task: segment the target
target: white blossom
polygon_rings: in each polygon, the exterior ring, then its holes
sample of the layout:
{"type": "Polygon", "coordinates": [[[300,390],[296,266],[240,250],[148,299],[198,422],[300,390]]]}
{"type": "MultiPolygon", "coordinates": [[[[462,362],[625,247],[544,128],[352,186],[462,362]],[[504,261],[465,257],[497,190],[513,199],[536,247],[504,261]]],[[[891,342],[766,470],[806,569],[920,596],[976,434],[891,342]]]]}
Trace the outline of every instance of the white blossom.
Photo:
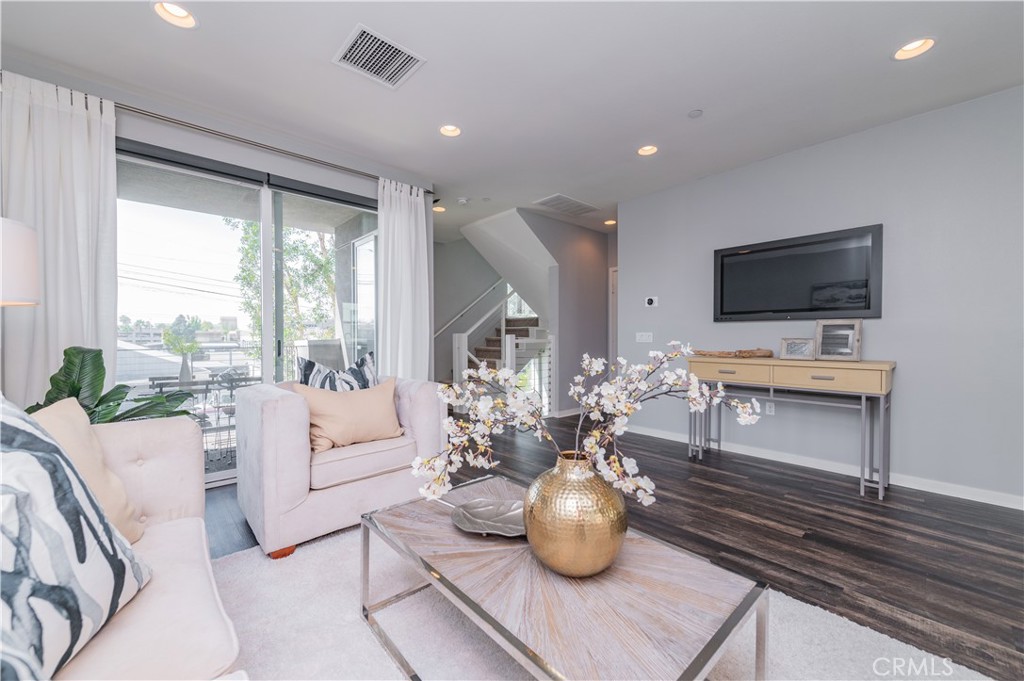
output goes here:
{"type": "MultiPolygon", "coordinates": [[[[573,378],[567,394],[580,404],[581,415],[577,436],[581,454],[590,460],[599,475],[625,494],[634,496],[643,505],[654,503],[654,483],[646,476],[639,476],[639,462],[618,452],[614,438],[627,432],[630,416],[643,408],[644,401],[668,395],[685,398],[691,411],[703,412],[710,406],[721,405],[736,412],[737,421],[744,425],[757,423],[760,406],[755,399],[748,403],[726,398],[724,386],[719,382],[713,389],[684,368],[666,368],[673,360],[693,354],[692,348],[673,340],[667,353],[659,350],[651,351],[647,363],[630,365],[622,356],[610,367],[605,359],[584,355],[581,362],[582,374],[573,378]]],[[[443,426],[449,442],[441,452],[430,458],[415,457],[412,464],[412,474],[428,479],[420,491],[427,498],[437,498],[453,488],[449,476],[465,464],[485,469],[499,465],[493,456],[492,437],[513,429],[532,431],[539,442],[550,442],[555,451],[559,449],[544,423],[540,395],[517,388],[518,375],[509,368],[494,369],[482,362],[477,369],[466,369],[461,384],[439,387],[438,396],[448,405],[468,407],[467,418],[446,418],[443,426]]]]}

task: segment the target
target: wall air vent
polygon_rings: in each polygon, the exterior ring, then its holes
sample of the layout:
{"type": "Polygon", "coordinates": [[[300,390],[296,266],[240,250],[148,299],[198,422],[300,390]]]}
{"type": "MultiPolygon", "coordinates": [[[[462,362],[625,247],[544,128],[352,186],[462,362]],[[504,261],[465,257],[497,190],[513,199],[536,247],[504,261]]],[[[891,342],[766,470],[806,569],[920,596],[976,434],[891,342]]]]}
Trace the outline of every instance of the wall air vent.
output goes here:
{"type": "Polygon", "coordinates": [[[359,24],[333,59],[333,63],[358,72],[392,89],[396,89],[425,62],[423,58],[369,30],[363,25],[359,24]]]}
{"type": "Polygon", "coordinates": [[[571,198],[562,194],[557,194],[535,201],[534,204],[540,206],[559,212],[578,217],[598,210],[598,208],[571,198]]]}

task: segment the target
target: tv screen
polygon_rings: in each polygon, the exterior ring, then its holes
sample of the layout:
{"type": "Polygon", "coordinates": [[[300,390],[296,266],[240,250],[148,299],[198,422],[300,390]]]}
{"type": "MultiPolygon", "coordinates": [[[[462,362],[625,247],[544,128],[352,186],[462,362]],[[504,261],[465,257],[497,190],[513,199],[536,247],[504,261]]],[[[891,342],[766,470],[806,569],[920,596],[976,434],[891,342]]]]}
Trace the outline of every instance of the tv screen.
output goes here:
{"type": "Polygon", "coordinates": [[[882,224],[717,250],[715,250],[715,321],[844,318],[868,318],[881,317],[882,224]]]}

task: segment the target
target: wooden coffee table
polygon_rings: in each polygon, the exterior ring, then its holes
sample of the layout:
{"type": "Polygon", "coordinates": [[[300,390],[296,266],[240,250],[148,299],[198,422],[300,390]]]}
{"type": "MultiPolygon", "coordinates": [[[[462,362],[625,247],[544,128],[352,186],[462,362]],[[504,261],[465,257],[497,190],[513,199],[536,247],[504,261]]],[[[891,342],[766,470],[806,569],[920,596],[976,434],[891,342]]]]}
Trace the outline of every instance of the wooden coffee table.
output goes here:
{"type": "Polygon", "coordinates": [[[617,561],[600,575],[582,579],[567,578],[550,571],[537,561],[524,538],[473,535],[457,529],[450,520],[451,507],[477,498],[522,500],[526,489],[502,477],[488,477],[456,487],[441,502],[421,499],[366,514],[362,518],[362,613],[372,630],[399,666],[412,679],[419,678],[373,614],[427,587],[434,587],[537,678],[632,679],[702,678],[710,671],[742,624],[756,611],[756,678],[765,677],[768,594],[765,586],[717,566],[700,557],[639,532],[629,529],[617,561]],[[370,604],[370,531],[411,562],[425,583],[370,604]]]}

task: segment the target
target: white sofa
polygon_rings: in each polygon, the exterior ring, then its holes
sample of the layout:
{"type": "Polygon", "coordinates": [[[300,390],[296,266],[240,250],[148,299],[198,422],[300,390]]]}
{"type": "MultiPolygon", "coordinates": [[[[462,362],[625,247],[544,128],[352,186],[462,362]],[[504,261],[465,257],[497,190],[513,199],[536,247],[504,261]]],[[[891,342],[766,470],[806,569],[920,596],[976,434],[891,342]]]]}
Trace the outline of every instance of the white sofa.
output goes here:
{"type": "Polygon", "coordinates": [[[395,395],[397,417],[405,432],[401,437],[337,448],[312,454],[309,433],[309,411],[305,398],[290,389],[291,383],[251,385],[236,392],[238,502],[262,549],[273,557],[287,556],[298,544],[360,522],[361,514],[415,498],[424,481],[411,474],[411,463],[416,456],[429,457],[440,451],[445,441],[443,422],[447,410],[437,394],[438,383],[396,378],[395,395]]]}
{"type": "Polygon", "coordinates": [[[103,448],[106,465],[123,480],[129,498],[146,530],[132,548],[153,569],[149,583],[90,640],[83,649],[58,672],[56,679],[213,679],[229,673],[240,649],[233,624],[225,612],[212,573],[205,524],[204,456],[200,429],[189,417],[179,417],[92,426],[103,448]]]}

